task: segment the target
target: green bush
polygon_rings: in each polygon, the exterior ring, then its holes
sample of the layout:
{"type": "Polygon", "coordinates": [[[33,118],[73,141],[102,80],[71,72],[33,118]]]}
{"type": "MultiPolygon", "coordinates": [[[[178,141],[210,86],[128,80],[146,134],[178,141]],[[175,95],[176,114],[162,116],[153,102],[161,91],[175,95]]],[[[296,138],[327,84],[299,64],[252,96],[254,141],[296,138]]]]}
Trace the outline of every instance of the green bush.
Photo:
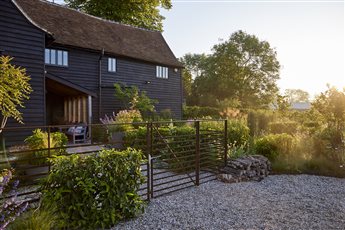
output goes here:
{"type": "Polygon", "coordinates": [[[110,135],[115,132],[121,132],[130,130],[134,127],[132,123],[138,123],[143,121],[141,114],[138,110],[120,110],[115,116],[114,112],[113,114],[114,115],[110,116],[105,115],[105,118],[101,119],[100,118],[101,123],[106,125],[109,135],[110,135]]]}
{"type": "Polygon", "coordinates": [[[248,142],[250,135],[250,131],[247,125],[245,125],[242,121],[236,120],[229,120],[228,123],[228,142],[229,144],[233,144],[236,146],[240,146],[244,145],[248,142]]]}
{"type": "MultiPolygon", "coordinates": [[[[247,125],[241,120],[228,120],[228,129],[227,127],[228,133],[228,144],[238,146],[245,145],[243,144],[247,143],[250,136],[249,133],[249,129],[247,125]]],[[[201,121],[200,124],[200,129],[203,130],[210,130],[224,132],[224,121],[201,121]]]]}
{"type": "Polygon", "coordinates": [[[165,121],[170,120],[173,118],[173,114],[171,110],[172,109],[164,109],[160,111],[159,114],[159,120],[165,121]]]}
{"type": "Polygon", "coordinates": [[[299,124],[296,122],[292,121],[289,121],[285,122],[270,122],[269,125],[269,129],[270,133],[275,134],[279,134],[286,133],[292,135],[296,134],[298,130],[299,124]]]}
{"type": "Polygon", "coordinates": [[[265,156],[271,160],[277,159],[276,158],[280,155],[288,155],[293,151],[295,144],[293,136],[292,136],[288,134],[272,134],[259,138],[255,141],[255,153],[261,155],[265,156]]]}
{"type": "Polygon", "coordinates": [[[51,160],[53,165],[51,172],[43,184],[43,203],[52,205],[57,207],[60,223],[60,227],[70,229],[84,229],[109,228],[124,219],[131,218],[135,216],[143,211],[144,204],[137,192],[144,179],[141,174],[140,165],[143,161],[141,151],[129,148],[125,151],[120,152],[113,149],[100,151],[98,155],[82,157],[76,155],[68,156],[61,156],[51,160]]]}
{"type": "MultiPolygon", "coordinates": [[[[167,163],[170,170],[181,172],[186,170],[180,170],[180,168],[188,168],[190,169],[192,165],[194,165],[191,161],[195,159],[195,128],[188,126],[162,126],[157,129],[153,129],[152,142],[154,145],[151,154],[154,156],[162,156],[157,160],[163,160],[167,163]]],[[[130,146],[141,149],[146,152],[147,144],[146,139],[147,131],[146,127],[140,127],[139,129],[126,132],[124,140],[125,140],[125,146],[130,146]]]]}
{"type": "Polygon", "coordinates": [[[39,159],[33,159],[29,161],[30,163],[35,164],[43,164],[47,162],[47,161],[48,160],[43,157],[48,157],[48,150],[46,150],[49,146],[48,142],[50,142],[50,148],[57,148],[55,149],[51,149],[49,153],[53,156],[61,155],[66,153],[66,148],[65,148],[68,141],[68,140],[67,136],[63,133],[59,132],[54,132],[50,133],[50,138],[48,138],[48,133],[44,132],[40,129],[37,129],[33,131],[33,135],[32,135],[28,137],[24,140],[28,145],[31,150],[35,150],[33,153],[33,157],[39,159]]]}
{"type": "Polygon", "coordinates": [[[184,106],[183,109],[183,119],[196,119],[205,117],[209,116],[213,118],[220,118],[220,112],[218,108],[208,107],[190,106],[184,106]]]}

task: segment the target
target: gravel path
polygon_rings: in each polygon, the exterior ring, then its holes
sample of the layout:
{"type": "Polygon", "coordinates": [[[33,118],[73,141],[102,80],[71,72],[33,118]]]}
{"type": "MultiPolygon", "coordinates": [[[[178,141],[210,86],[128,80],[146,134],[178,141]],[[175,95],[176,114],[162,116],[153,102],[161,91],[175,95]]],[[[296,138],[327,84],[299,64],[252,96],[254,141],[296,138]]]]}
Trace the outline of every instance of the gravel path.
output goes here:
{"type": "Polygon", "coordinates": [[[209,182],[198,187],[190,188],[157,198],[152,200],[146,209],[145,213],[139,217],[130,221],[118,224],[114,229],[320,229],[324,230],[345,229],[345,179],[304,175],[280,175],[278,176],[270,176],[260,182],[246,182],[234,184],[226,184],[216,181],[209,182]]]}

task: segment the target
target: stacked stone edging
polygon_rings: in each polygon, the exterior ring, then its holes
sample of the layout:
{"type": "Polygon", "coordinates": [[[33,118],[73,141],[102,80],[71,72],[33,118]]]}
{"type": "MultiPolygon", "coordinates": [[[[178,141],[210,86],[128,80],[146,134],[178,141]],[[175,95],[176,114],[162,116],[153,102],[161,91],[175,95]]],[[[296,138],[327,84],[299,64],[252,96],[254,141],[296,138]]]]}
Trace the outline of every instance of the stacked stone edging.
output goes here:
{"type": "Polygon", "coordinates": [[[269,173],[271,170],[271,164],[269,160],[265,157],[261,155],[250,155],[252,156],[247,156],[234,159],[229,159],[226,166],[220,170],[220,174],[218,175],[218,179],[224,182],[229,183],[239,182],[246,181],[260,181],[270,174],[269,173]]]}

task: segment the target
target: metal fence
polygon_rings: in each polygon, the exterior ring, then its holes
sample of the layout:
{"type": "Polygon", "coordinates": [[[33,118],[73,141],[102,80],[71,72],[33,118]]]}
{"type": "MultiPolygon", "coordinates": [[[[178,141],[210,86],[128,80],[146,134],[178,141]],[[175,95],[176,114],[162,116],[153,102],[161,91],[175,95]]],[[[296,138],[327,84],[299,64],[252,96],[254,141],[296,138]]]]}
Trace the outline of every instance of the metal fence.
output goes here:
{"type": "Polygon", "coordinates": [[[57,155],[65,155],[80,154],[85,155],[97,153],[99,150],[113,148],[121,150],[130,147],[141,149],[146,157],[146,161],[141,166],[142,173],[147,181],[138,189],[143,198],[148,200],[168,193],[204,183],[215,179],[219,168],[223,166],[227,156],[227,120],[194,120],[190,121],[171,121],[136,123],[96,124],[85,125],[80,124],[57,126],[7,128],[3,130],[6,148],[1,152],[0,167],[10,164],[16,171],[16,178],[20,180],[19,196],[23,196],[27,199],[37,199],[38,185],[41,179],[49,173],[51,166],[47,159],[57,155]],[[44,140],[38,148],[30,148],[25,139],[38,129],[42,131],[44,140]],[[64,146],[58,146],[54,138],[57,133],[65,133],[68,137],[68,144],[64,146]]]}

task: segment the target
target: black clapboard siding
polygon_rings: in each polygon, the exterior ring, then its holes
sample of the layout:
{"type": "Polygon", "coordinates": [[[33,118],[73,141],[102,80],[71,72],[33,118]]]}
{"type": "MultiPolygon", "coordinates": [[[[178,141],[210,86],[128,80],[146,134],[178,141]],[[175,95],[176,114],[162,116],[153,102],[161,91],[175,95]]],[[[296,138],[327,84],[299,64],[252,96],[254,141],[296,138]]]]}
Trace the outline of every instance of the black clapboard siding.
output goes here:
{"type": "Polygon", "coordinates": [[[133,85],[137,86],[140,90],[144,90],[150,98],[159,100],[156,106],[158,112],[164,109],[171,109],[172,112],[175,118],[180,119],[182,115],[181,98],[181,80],[180,69],[176,74],[173,68],[169,68],[169,79],[161,79],[156,77],[156,65],[151,63],[141,62],[135,60],[120,58],[116,58],[117,67],[116,72],[108,72],[108,60],[109,56],[104,56],[102,64],[102,84],[103,88],[102,101],[103,113],[110,114],[114,111],[117,112],[121,109],[121,105],[113,105],[118,103],[114,97],[114,91],[113,87],[114,83],[122,83],[129,86],[133,85]],[[150,82],[150,84],[146,84],[146,82],[150,82]]]}
{"type": "MultiPolygon", "coordinates": [[[[24,103],[25,107],[26,108],[20,109],[23,114],[23,120],[26,126],[32,126],[45,125],[44,112],[44,50],[45,36],[44,32],[32,25],[10,0],[0,0],[0,49],[5,50],[4,54],[14,57],[13,64],[26,68],[27,74],[31,76],[31,80],[30,83],[33,89],[30,99],[24,103]]],[[[15,139],[22,140],[27,136],[27,132],[16,132],[15,138],[7,138],[6,133],[5,134],[5,138],[9,139],[8,142],[15,141],[15,139]]],[[[12,119],[9,119],[7,127],[24,126],[19,124],[12,119]]],[[[12,135],[9,131],[8,135],[12,137],[12,135]]]]}
{"type": "MultiPolygon", "coordinates": [[[[131,59],[117,58],[117,72],[108,72],[108,56],[102,57],[102,74],[101,117],[112,114],[113,112],[117,113],[122,107],[121,103],[114,97],[114,83],[122,83],[128,86],[133,85],[137,86],[140,90],[144,90],[150,98],[156,99],[160,102],[156,106],[157,111],[170,108],[176,119],[180,119],[182,115],[181,106],[181,80],[180,69],[176,74],[172,68],[169,68],[169,79],[162,79],[156,78],[156,65],[151,63],[143,62],[131,59]],[[148,80],[152,84],[145,84],[148,80]]],[[[99,64],[100,52],[95,52],[53,44],[47,48],[66,50],[69,52],[69,60],[68,67],[63,67],[46,65],[46,70],[52,74],[61,77],[90,90],[98,95],[99,91],[99,64]]],[[[93,98],[92,105],[93,121],[99,123],[99,109],[98,111],[99,98],[93,98]]]]}

